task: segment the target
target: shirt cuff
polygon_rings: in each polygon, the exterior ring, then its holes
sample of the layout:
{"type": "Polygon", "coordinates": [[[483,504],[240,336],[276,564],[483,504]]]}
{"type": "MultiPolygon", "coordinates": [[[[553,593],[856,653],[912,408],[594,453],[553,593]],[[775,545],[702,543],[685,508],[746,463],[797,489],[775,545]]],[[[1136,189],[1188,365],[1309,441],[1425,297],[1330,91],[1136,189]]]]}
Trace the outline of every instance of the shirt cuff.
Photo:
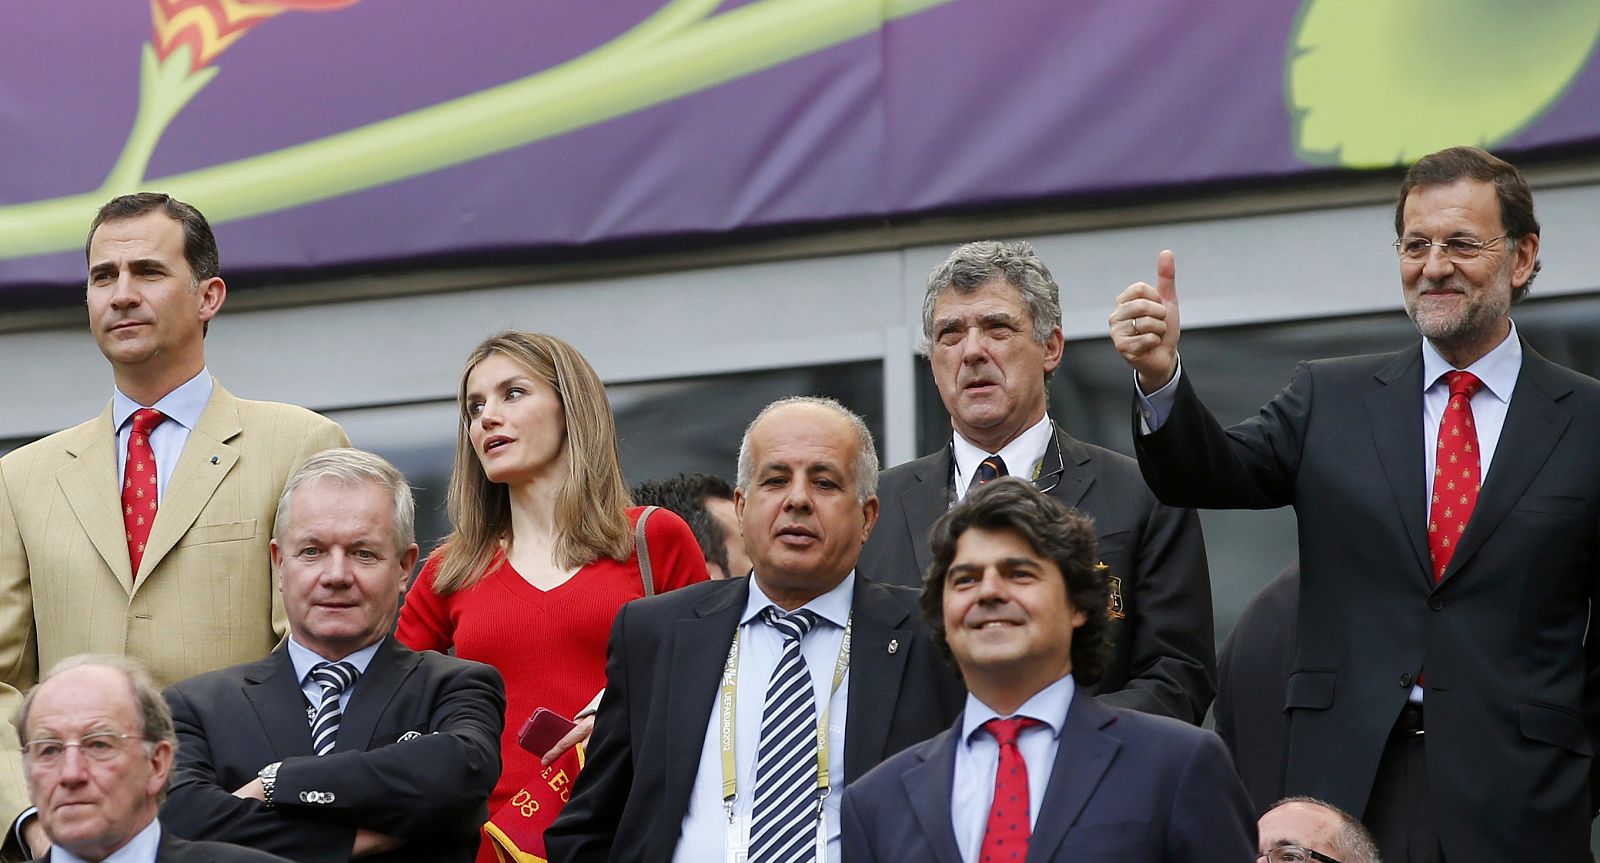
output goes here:
{"type": "Polygon", "coordinates": [[[1175,367],[1172,380],[1156,391],[1147,395],[1141,392],[1135,372],[1135,387],[1136,403],[1140,416],[1142,434],[1149,434],[1159,429],[1165,422],[1175,403],[1177,385],[1182,375],[1181,357],[1175,367]]]}

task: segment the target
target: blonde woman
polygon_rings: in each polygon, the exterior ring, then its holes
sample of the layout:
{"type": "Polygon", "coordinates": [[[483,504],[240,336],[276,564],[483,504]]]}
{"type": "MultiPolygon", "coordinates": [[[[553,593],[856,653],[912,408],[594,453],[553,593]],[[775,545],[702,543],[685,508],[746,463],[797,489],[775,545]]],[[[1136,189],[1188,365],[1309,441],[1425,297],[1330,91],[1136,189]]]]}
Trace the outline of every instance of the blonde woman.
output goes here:
{"type": "MultiPolygon", "coordinates": [[[[412,649],[455,650],[458,656],[494,665],[505,678],[509,710],[502,745],[503,772],[489,803],[490,837],[480,850],[479,863],[495,863],[494,840],[542,856],[542,828],[551,822],[570,788],[572,761],[549,771],[566,750],[589,735],[591,712],[605,683],[604,667],[609,629],[621,605],[646,593],[634,537],[642,508],[633,507],[620,470],[613,417],[598,375],[573,347],[551,336],[513,331],[492,336],[471,352],[459,388],[461,411],[456,457],[447,500],[453,532],[428,560],[409,593],[399,619],[397,638],[412,649]],[[578,726],[541,758],[517,743],[524,722],[539,707],[579,720],[578,726]]],[[[688,526],[672,512],[656,509],[647,521],[645,535],[654,591],[665,591],[708,578],[703,556],[688,526]]]]}

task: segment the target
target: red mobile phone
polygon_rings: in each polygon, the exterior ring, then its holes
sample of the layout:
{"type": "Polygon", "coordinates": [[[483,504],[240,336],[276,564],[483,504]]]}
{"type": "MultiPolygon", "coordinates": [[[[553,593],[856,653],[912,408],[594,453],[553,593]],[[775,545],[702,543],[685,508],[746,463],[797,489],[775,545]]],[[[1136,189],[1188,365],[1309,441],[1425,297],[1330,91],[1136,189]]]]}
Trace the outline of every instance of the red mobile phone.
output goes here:
{"type": "Polygon", "coordinates": [[[526,750],[536,755],[542,756],[552,748],[576,726],[576,722],[541,706],[524,723],[518,735],[518,742],[526,750]]]}

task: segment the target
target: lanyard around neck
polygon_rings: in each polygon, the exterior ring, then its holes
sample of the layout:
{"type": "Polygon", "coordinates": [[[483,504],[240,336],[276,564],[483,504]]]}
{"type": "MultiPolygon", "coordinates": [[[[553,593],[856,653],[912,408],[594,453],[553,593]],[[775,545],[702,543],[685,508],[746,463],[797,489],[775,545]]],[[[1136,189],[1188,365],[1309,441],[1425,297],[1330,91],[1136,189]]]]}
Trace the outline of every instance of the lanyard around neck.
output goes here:
{"type": "MultiPolygon", "coordinates": [[[[735,730],[737,682],[739,671],[740,629],[736,628],[727,658],[719,692],[719,729],[721,756],[723,801],[731,821],[734,804],[737,798],[737,784],[735,758],[735,730]]],[[[818,758],[817,768],[819,801],[830,793],[830,779],[828,765],[829,748],[827,731],[833,697],[840,687],[849,666],[853,620],[853,613],[847,620],[833,675],[829,698],[820,714],[817,728],[818,758]]]]}

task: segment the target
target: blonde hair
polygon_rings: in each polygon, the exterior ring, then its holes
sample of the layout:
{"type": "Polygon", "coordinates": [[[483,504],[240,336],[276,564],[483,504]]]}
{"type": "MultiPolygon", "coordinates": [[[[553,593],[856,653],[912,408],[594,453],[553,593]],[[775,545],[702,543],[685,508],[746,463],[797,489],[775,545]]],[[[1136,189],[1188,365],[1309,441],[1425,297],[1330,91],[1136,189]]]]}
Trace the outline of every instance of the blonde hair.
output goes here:
{"type": "Polygon", "coordinates": [[[557,566],[574,569],[602,557],[625,561],[633,552],[633,535],[626,511],[633,503],[622,477],[613,416],[600,378],[576,349],[559,339],[547,335],[508,330],[491,337],[474,348],[463,369],[458,393],[460,414],[455,462],[446,501],[453,530],[434,555],[441,558],[433,588],[440,596],[470,587],[483,577],[511,530],[509,491],[504,484],[489,481],[470,439],[466,396],[467,380],[474,368],[492,355],[503,355],[553,387],[565,416],[566,479],[556,497],[554,518],[557,534],[553,556],[557,566]]]}

